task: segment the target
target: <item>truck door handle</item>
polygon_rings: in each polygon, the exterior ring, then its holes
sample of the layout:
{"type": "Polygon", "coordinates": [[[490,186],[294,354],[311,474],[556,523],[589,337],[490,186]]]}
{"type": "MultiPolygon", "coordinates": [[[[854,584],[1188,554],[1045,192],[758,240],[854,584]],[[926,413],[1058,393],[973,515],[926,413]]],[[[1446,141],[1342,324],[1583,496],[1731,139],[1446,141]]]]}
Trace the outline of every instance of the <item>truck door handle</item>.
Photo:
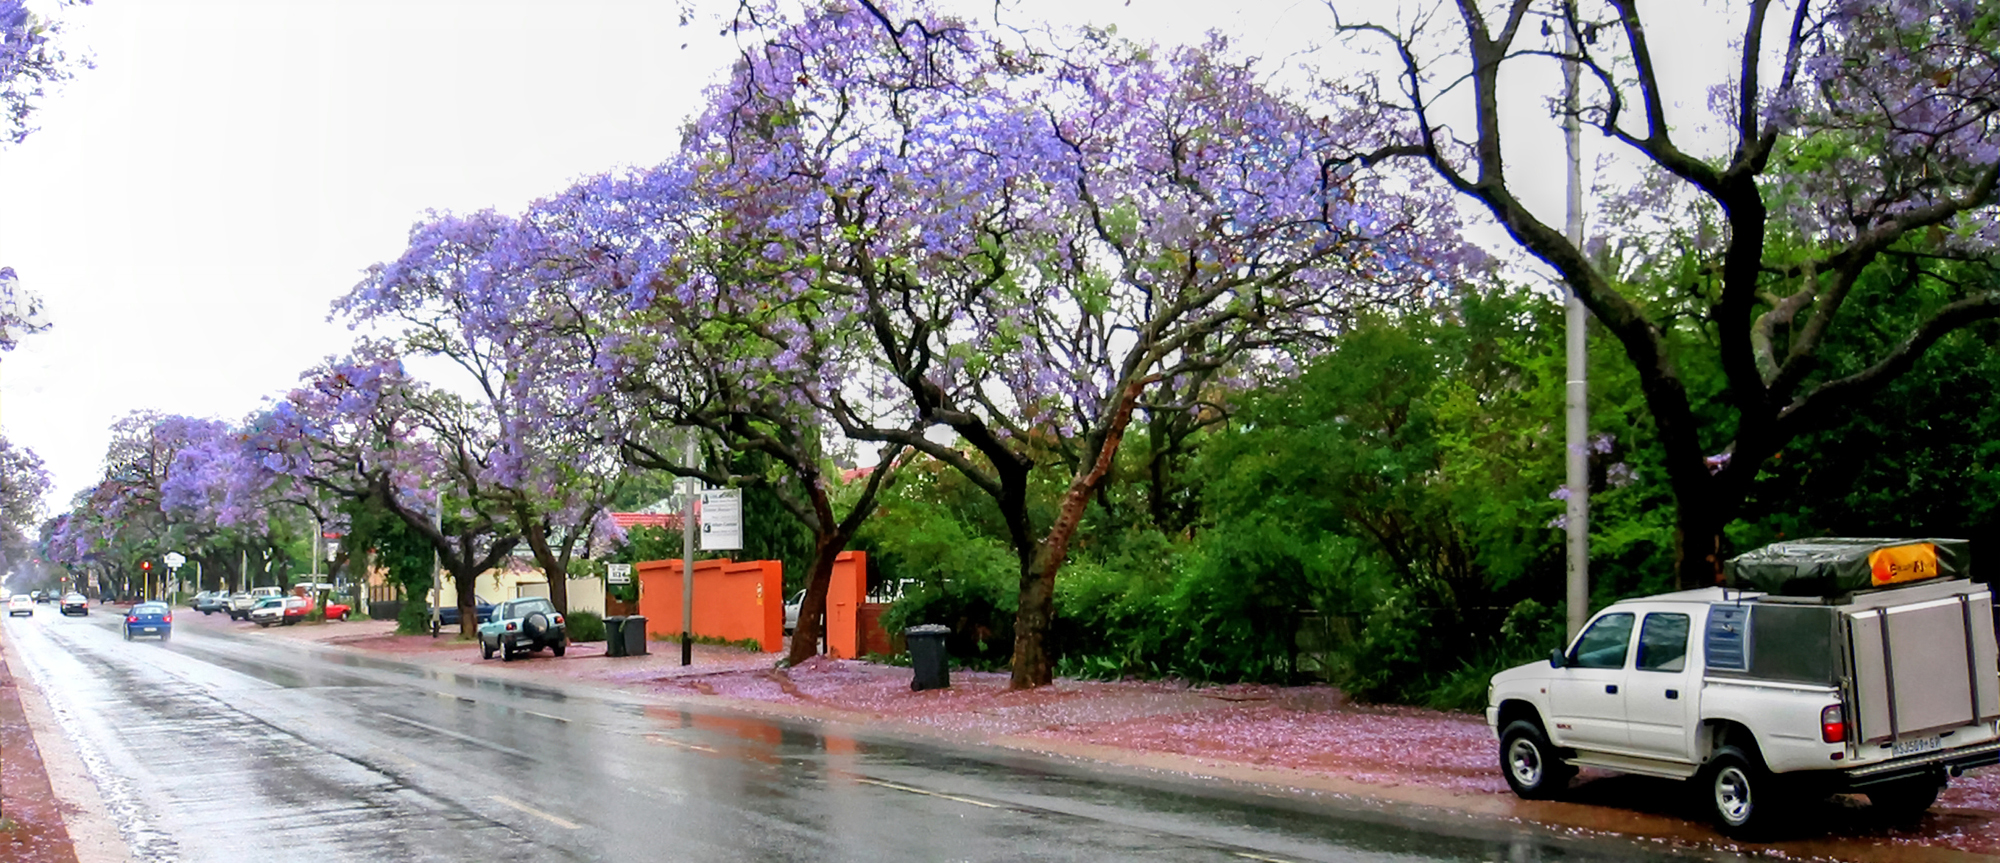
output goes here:
{"type": "Polygon", "coordinates": [[[1618,685],[1614,684],[1607,684],[1604,691],[1608,694],[1617,694],[1618,690],[1618,685]]]}
{"type": "Polygon", "coordinates": [[[1674,689],[1666,689],[1665,694],[1666,698],[1670,700],[1677,700],[1679,695],[1678,690],[1674,689]]]}

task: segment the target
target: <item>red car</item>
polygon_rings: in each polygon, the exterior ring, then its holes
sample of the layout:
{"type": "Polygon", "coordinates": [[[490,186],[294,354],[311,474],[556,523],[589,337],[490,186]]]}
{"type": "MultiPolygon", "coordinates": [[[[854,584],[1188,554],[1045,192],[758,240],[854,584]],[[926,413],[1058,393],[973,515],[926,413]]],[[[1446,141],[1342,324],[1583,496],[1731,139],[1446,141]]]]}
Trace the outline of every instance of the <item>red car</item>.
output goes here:
{"type": "Polygon", "coordinates": [[[344,603],[333,602],[329,601],[324,608],[324,617],[328,620],[346,620],[351,612],[350,606],[344,603]]]}

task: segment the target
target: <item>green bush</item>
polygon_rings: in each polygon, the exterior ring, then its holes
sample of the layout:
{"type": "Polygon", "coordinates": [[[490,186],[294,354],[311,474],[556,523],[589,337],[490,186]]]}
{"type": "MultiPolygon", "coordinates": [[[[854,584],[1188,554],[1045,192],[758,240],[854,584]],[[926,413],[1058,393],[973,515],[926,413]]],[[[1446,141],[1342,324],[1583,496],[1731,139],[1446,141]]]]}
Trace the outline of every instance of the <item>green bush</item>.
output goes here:
{"type": "Polygon", "coordinates": [[[606,637],[606,627],[602,617],[597,613],[586,611],[574,611],[565,616],[569,637],[572,642],[595,642],[604,641],[606,637]]]}
{"type": "Polygon", "coordinates": [[[953,629],[946,645],[954,660],[974,668],[1005,668],[1011,657],[1019,584],[1017,559],[1005,545],[990,536],[975,535],[945,507],[916,500],[898,500],[871,519],[859,544],[871,549],[885,579],[906,579],[913,582],[883,616],[883,627],[892,633],[921,624],[943,624],[953,629]]]}

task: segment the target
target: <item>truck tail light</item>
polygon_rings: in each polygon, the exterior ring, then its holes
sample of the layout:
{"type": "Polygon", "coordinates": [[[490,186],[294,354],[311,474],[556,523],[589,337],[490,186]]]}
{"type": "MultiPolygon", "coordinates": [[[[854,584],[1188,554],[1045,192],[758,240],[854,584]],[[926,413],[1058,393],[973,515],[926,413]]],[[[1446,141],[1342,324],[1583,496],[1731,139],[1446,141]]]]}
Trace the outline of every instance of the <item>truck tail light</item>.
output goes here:
{"type": "Polygon", "coordinates": [[[564,619],[562,615],[558,614],[554,616],[554,624],[560,625],[564,623],[564,619]]]}
{"type": "Polygon", "coordinates": [[[512,622],[505,623],[505,629],[508,631],[514,631],[516,628],[516,624],[512,622]]]}
{"type": "Polygon", "coordinates": [[[1845,741],[1846,731],[1843,708],[1839,705],[1832,705],[1823,709],[1821,713],[1821,730],[1823,743],[1839,743],[1845,741]]]}

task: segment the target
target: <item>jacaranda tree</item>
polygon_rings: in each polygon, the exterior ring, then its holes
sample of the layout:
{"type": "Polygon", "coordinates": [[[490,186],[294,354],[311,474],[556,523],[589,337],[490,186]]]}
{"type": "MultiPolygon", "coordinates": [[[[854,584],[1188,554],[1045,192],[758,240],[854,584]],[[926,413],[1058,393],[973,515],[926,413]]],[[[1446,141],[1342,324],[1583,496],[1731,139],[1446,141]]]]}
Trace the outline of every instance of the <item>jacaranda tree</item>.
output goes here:
{"type": "Polygon", "coordinates": [[[1803,433],[1852,417],[1949,332],[2000,314],[1993,264],[2000,169],[2000,10],[1974,0],[1863,2],[1859,0],[1747,0],[1722,12],[1733,37],[1726,65],[1712,69],[1682,65],[1713,83],[1706,109],[1676,107],[1659,68],[1663,56],[1712,56],[1653,41],[1636,0],[1462,2],[1392,28],[1334,4],[1337,28],[1358,43],[1386,47],[1395,70],[1381,89],[1412,117],[1412,124],[1355,153],[1360,161],[1397,157],[1418,160],[1460,192],[1485,206],[1521,247],[1551,267],[1622,347],[1637,373],[1664,452],[1664,470],[1677,502],[1678,578],[1682,585],[1710,584],[1720,571],[1724,527],[1737,518],[1754,479],[1773,454],[1803,433]],[[1548,82],[1561,58],[1581,66],[1580,122],[1610,142],[1636,185],[1594,201],[1593,245],[1581,248],[1525,202],[1527,152],[1511,138],[1510,87],[1541,63],[1548,82]],[[1672,332],[1693,327],[1727,381],[1711,403],[1689,384],[1672,332]],[[1821,356],[1832,332],[1845,327],[1866,335],[1874,354],[1861,366],[1832,373],[1821,356]],[[1670,301],[1648,303],[1629,281],[1637,272],[1671,280],[1670,301]],[[1889,315],[1843,314],[1866,291],[1881,291],[1898,302],[1870,304],[1889,315]],[[1693,266],[1661,265],[1692,251],[1693,266]],[[1567,30],[1577,48],[1566,53],[1559,38],[1567,30]]]}
{"type": "Polygon", "coordinates": [[[1105,478],[1134,412],[1161,384],[1223,368],[1243,375],[1279,351],[1336,330],[1346,311],[1427,290],[1464,263],[1447,208],[1407,183],[1343,167],[1333,158],[1385,122],[1364,110],[1316,115],[1264,85],[1253,63],[1231,58],[1221,42],[1172,50],[1134,45],[1098,32],[1075,33],[1074,46],[1022,48],[924,8],[901,10],[892,28],[869,8],[824,7],[772,31],[745,53],[691,134],[714,159],[705,182],[726,190],[726,229],[758,236],[777,301],[809,296],[814,316],[794,326],[848,330],[857,373],[824,389],[820,404],[850,438],[907,446],[952,465],[997,501],[1020,564],[1021,588],[1013,669],[1016,687],[1049,682],[1054,584],[1084,510],[1105,478]],[[1051,519],[1031,518],[1030,475],[1040,464],[1065,476],[1051,519]],[[924,433],[937,425],[957,433],[950,444],[924,433]]]}

